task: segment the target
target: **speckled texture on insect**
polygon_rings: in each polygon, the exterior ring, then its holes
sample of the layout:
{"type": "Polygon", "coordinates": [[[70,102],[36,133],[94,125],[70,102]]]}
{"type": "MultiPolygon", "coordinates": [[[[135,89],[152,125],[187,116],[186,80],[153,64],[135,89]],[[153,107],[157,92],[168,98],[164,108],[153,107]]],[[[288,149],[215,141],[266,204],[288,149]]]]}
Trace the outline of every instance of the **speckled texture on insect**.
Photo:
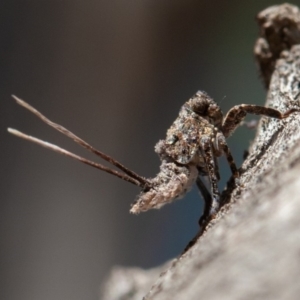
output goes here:
{"type": "Polygon", "coordinates": [[[233,132],[245,117],[247,113],[263,115],[280,119],[285,118],[291,113],[297,110],[293,109],[283,114],[277,110],[260,106],[243,104],[235,106],[228,112],[224,118],[220,108],[211,97],[210,98],[205,92],[199,91],[184,104],[180,110],[179,115],[169,129],[164,140],[160,140],[155,147],[155,151],[159,156],[162,162],[158,175],[152,179],[148,179],[149,184],[140,194],[130,210],[134,214],[154,208],[159,208],[165,204],[182,197],[192,186],[196,181],[205,201],[205,207],[204,214],[200,220],[200,225],[215,215],[219,208],[220,193],[217,184],[220,178],[218,168],[217,158],[224,154],[231,169],[233,175],[237,183],[239,175],[237,168],[226,142],[226,138],[233,132]],[[201,181],[200,176],[207,176],[210,183],[210,193],[201,181]]]}
{"type": "Polygon", "coordinates": [[[142,191],[129,211],[136,214],[154,208],[159,208],[166,204],[185,195],[195,182],[203,196],[205,204],[204,212],[199,221],[202,230],[209,220],[215,216],[220,206],[220,193],[217,185],[220,178],[218,168],[217,158],[224,154],[237,184],[239,175],[238,171],[225,139],[234,131],[248,113],[266,116],[281,119],[288,117],[291,113],[299,110],[291,109],[284,113],[272,108],[243,104],[235,106],[224,117],[220,108],[205,92],[199,91],[182,106],[178,116],[168,131],[165,139],[159,141],[155,147],[155,151],[161,159],[160,171],[155,178],[147,179],[137,174],[110,156],[96,149],[64,127],[49,120],[37,110],[24,101],[17,97],[13,96],[17,103],[30,111],[47,124],[70,138],[83,147],[92,152],[116,167],[119,171],[91,161],[52,144],[25,134],[14,129],[8,129],[10,133],[77,160],[111,174],[140,187],[142,191]],[[201,181],[201,176],[209,177],[210,189],[201,181]]]}
{"type": "Polygon", "coordinates": [[[199,175],[208,176],[211,184],[211,193],[212,199],[206,199],[210,202],[210,214],[217,212],[219,201],[219,191],[217,185],[219,178],[218,166],[216,158],[224,153],[224,147],[230,162],[231,167],[235,176],[238,176],[237,170],[225,141],[225,138],[221,130],[223,115],[218,105],[204,92],[199,91],[189,100],[183,105],[177,118],[167,132],[166,139],[159,141],[155,148],[156,153],[160,156],[162,163],[160,172],[155,178],[150,180],[153,185],[150,189],[142,192],[137,201],[130,210],[135,214],[153,208],[159,208],[165,204],[183,196],[192,186],[199,175]]]}

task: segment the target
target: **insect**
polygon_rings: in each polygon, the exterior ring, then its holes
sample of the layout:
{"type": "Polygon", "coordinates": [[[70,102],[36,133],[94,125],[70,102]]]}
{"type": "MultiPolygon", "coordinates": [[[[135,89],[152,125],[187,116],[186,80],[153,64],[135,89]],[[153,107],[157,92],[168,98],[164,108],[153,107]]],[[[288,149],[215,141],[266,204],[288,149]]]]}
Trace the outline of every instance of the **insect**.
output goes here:
{"type": "Polygon", "coordinates": [[[239,125],[248,113],[280,119],[287,118],[290,114],[299,110],[293,108],[283,113],[275,109],[260,106],[244,104],[237,105],[230,109],[224,118],[220,108],[212,98],[202,91],[198,91],[195,95],[186,102],[181,108],[178,116],[167,132],[165,139],[159,141],[155,147],[155,151],[159,156],[161,161],[160,172],[153,178],[145,178],[137,174],[111,157],[98,150],[62,126],[51,121],[30,105],[17,97],[13,96],[17,103],[33,113],[44,122],[73,140],[77,143],[110,163],[121,171],[116,170],[83,158],[57,146],[28,135],[14,129],[8,128],[9,132],[17,136],[43,146],[111,174],[140,187],[141,191],[136,200],[132,205],[130,212],[136,214],[152,209],[157,209],[185,195],[195,182],[203,196],[205,204],[204,212],[199,221],[200,227],[206,225],[207,221],[214,217],[218,211],[220,204],[220,193],[218,187],[219,175],[217,159],[220,155],[225,155],[234,178],[238,185],[239,173],[225,138],[230,136],[239,125]],[[203,175],[208,177],[210,186],[210,192],[202,180],[203,175]]]}

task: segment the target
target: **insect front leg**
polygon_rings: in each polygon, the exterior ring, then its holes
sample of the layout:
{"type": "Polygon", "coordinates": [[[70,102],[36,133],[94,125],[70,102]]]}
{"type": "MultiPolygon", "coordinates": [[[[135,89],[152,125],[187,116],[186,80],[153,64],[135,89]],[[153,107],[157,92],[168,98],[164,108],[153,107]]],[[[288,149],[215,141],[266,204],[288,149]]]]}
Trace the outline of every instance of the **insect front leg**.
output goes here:
{"type": "Polygon", "coordinates": [[[223,121],[222,127],[222,131],[225,137],[227,137],[232,134],[237,127],[245,117],[248,113],[257,115],[261,115],[274,118],[281,119],[287,118],[291,113],[300,111],[297,109],[293,108],[283,113],[275,109],[267,107],[259,106],[255,105],[241,104],[242,105],[237,105],[230,109],[226,115],[223,121]]]}
{"type": "Polygon", "coordinates": [[[204,158],[205,163],[206,165],[206,169],[209,177],[211,188],[211,199],[210,203],[206,203],[206,206],[205,211],[208,215],[207,216],[203,215],[203,217],[201,217],[200,221],[202,221],[208,217],[214,216],[217,212],[219,208],[220,196],[220,195],[217,183],[218,183],[218,178],[217,173],[218,175],[217,167],[215,163],[215,158],[213,154],[211,140],[212,139],[208,136],[203,136],[205,137],[201,137],[200,142],[201,152],[204,158]]]}

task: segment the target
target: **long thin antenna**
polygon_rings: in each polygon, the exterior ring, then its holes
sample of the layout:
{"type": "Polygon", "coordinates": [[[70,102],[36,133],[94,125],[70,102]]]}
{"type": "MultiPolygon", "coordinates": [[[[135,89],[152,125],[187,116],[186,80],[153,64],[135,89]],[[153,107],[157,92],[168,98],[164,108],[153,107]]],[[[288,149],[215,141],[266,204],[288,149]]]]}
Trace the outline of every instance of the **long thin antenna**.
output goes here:
{"type": "Polygon", "coordinates": [[[31,136],[25,134],[17,130],[11,128],[7,128],[8,132],[16,136],[26,140],[30,141],[46,148],[67,156],[91,166],[111,174],[116,176],[126,181],[138,186],[142,186],[141,182],[127,175],[94,162],[86,159],[70,152],[62,148],[50,143],[41,140],[31,136]]]}
{"type": "MultiPolygon", "coordinates": [[[[75,142],[100,157],[107,161],[121,170],[131,178],[135,179],[135,181],[140,183],[139,186],[143,186],[150,185],[149,181],[145,178],[137,174],[126,167],[108,155],[96,149],[86,142],[62,126],[53,122],[47,118],[37,110],[33,107],[21,99],[14,95],[11,95],[19,105],[22,106],[31,112],[48,125],[52,127],[66,136],[70,138],[75,142]]],[[[51,148],[43,145],[41,140],[36,139],[30,136],[23,134],[16,134],[18,136],[37,143],[45,147],[51,148]]],[[[123,174],[103,166],[99,164],[102,168],[100,169],[117,176],[123,178],[115,174],[123,174]],[[112,170],[110,172],[106,170],[112,170]]],[[[55,151],[59,152],[52,148],[51,149],[55,151]]],[[[50,143],[44,142],[48,145],[50,143]]],[[[12,132],[15,134],[15,131],[12,132]]]]}

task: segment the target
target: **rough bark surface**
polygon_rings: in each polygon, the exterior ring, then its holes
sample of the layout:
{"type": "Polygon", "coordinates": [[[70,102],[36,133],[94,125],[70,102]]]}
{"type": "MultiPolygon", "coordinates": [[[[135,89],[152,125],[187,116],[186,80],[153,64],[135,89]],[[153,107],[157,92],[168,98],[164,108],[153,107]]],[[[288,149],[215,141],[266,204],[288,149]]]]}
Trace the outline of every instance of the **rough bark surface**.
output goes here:
{"type": "MultiPolygon", "coordinates": [[[[300,161],[300,113],[294,113],[285,120],[262,118],[248,157],[241,168],[241,184],[235,189],[230,181],[227,190],[223,192],[222,199],[223,206],[216,218],[209,225],[204,235],[200,237],[194,246],[181,257],[168,264],[152,270],[145,271],[138,269],[115,269],[104,286],[102,299],[141,299],[144,294],[144,299],[167,300],[200,299],[299,299],[300,295],[300,161]]],[[[254,49],[255,54],[263,80],[268,89],[268,93],[266,105],[284,112],[291,108],[299,108],[300,104],[300,13],[297,7],[287,4],[271,7],[261,12],[257,17],[260,28],[260,35],[254,49]]]]}

